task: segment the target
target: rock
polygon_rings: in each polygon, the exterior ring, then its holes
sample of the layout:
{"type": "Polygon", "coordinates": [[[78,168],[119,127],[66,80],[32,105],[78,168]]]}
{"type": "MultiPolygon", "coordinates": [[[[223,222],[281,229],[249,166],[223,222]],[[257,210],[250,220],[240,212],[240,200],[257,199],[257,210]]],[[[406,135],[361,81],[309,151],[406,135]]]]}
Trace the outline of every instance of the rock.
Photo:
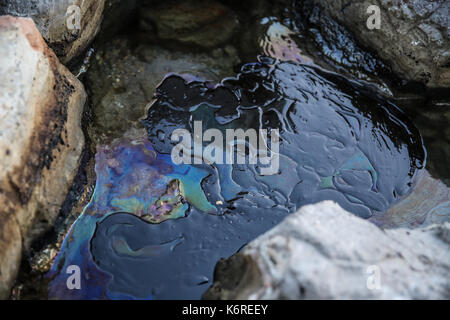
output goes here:
{"type": "Polygon", "coordinates": [[[17,270],[21,260],[22,242],[20,230],[17,221],[13,215],[8,215],[0,214],[0,299],[6,299],[9,295],[9,291],[17,274],[17,270]]]}
{"type": "Polygon", "coordinates": [[[152,100],[155,90],[166,74],[173,72],[181,74],[190,74],[208,80],[216,81],[233,74],[233,66],[239,62],[236,51],[232,46],[213,50],[213,56],[202,53],[198,54],[167,50],[157,46],[141,45],[134,49],[130,49],[130,41],[123,38],[117,38],[99,50],[93,59],[91,68],[87,74],[86,84],[91,94],[94,107],[94,124],[97,134],[105,134],[111,138],[121,137],[130,127],[140,127],[139,119],[144,116],[147,104],[152,100]]]}
{"type": "Polygon", "coordinates": [[[384,231],[373,224],[348,213],[330,200],[317,204],[304,207],[269,232],[252,242],[239,253],[227,260],[218,263],[215,273],[215,283],[204,295],[204,299],[448,299],[450,295],[450,224],[436,225],[423,229],[408,230],[404,229],[388,230],[384,231]]]}
{"type": "Polygon", "coordinates": [[[429,103],[425,102],[420,103],[407,110],[409,116],[418,127],[421,133],[427,149],[427,168],[434,177],[441,179],[450,188],[450,167],[447,159],[450,159],[450,126],[448,125],[450,120],[450,100],[447,102],[442,101],[440,105],[438,101],[429,103]]]}
{"type": "Polygon", "coordinates": [[[15,16],[31,17],[44,38],[63,63],[67,63],[79,55],[86,49],[97,33],[100,27],[105,0],[55,0],[51,1],[39,0],[16,0],[14,1],[6,1],[6,4],[0,4],[0,14],[7,14],[15,16]],[[80,11],[79,29],[76,25],[76,6],[80,11]]]}
{"type": "Polygon", "coordinates": [[[437,1],[433,0],[412,0],[408,1],[392,0],[384,0],[378,1],[381,15],[380,29],[369,30],[366,23],[371,13],[367,13],[368,7],[372,5],[374,1],[366,0],[349,1],[337,0],[325,0],[315,1],[305,0],[306,6],[304,10],[307,16],[314,11],[317,5],[323,8],[325,13],[350,30],[361,44],[376,51],[381,58],[390,63],[395,72],[404,79],[422,82],[429,87],[450,87],[450,46],[448,14],[450,3],[444,0],[437,1]]]}
{"type": "Polygon", "coordinates": [[[175,40],[184,44],[210,48],[223,44],[230,39],[236,30],[238,23],[237,16],[227,7],[217,1],[205,0],[190,0],[186,1],[163,1],[158,4],[152,2],[143,4],[140,9],[141,17],[141,26],[143,30],[153,34],[155,26],[159,38],[165,40],[175,40]]]}
{"type": "Polygon", "coordinates": [[[48,47],[31,19],[2,16],[0,20],[0,73],[3,77],[0,83],[0,176],[0,227],[9,232],[0,232],[0,297],[5,297],[17,271],[21,248],[27,249],[30,243],[54,222],[75,176],[84,143],[84,137],[81,128],[81,116],[86,97],[82,84],[60,63],[55,55],[48,47]]]}

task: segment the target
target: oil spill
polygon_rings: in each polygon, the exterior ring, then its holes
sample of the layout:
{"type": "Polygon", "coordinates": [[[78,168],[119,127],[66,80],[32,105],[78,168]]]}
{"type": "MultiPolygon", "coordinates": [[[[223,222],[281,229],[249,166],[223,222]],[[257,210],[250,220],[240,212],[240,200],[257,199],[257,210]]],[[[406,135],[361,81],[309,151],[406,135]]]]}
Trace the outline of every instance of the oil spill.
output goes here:
{"type": "Polygon", "coordinates": [[[212,282],[214,266],[219,259],[229,257],[254,238],[267,231],[301,206],[323,200],[334,200],[347,210],[365,219],[376,216],[382,225],[382,215],[412,191],[416,177],[424,166],[426,156],[421,137],[414,125],[392,104],[371,93],[359,84],[310,66],[261,58],[259,62],[245,65],[236,77],[224,79],[218,86],[193,78],[189,79],[169,74],[158,88],[144,123],[149,137],[122,138],[107,146],[100,146],[96,158],[97,185],[93,199],[69,232],[51,271],[50,296],[54,298],[79,299],[198,299],[212,282]],[[172,131],[182,128],[194,132],[194,121],[203,121],[204,130],[214,128],[224,131],[229,128],[280,130],[280,166],[277,175],[260,176],[258,165],[242,164],[227,165],[191,164],[174,165],[169,155],[175,143],[171,141],[172,131]],[[69,265],[79,265],[82,272],[81,290],[67,290],[66,282],[68,277],[65,271],[69,265]]]}
{"type": "Polygon", "coordinates": [[[244,192],[273,201],[273,205],[294,210],[300,206],[326,199],[336,200],[346,209],[364,218],[369,218],[375,212],[385,212],[392,203],[410,191],[417,171],[424,167],[425,153],[420,134],[411,122],[393,105],[374,95],[358,84],[309,66],[263,58],[262,62],[245,65],[238,77],[226,79],[219,85],[212,87],[207,83],[199,81],[188,82],[179,76],[168,76],[157,90],[155,102],[151,105],[145,124],[149,133],[149,139],[159,153],[170,153],[175,143],[171,139],[173,130],[181,128],[194,132],[194,121],[202,121],[204,130],[215,128],[225,133],[225,129],[279,129],[281,134],[279,174],[272,176],[259,176],[254,165],[233,165],[225,170],[219,166],[215,168],[223,179],[215,177],[206,180],[220,185],[219,190],[224,190],[232,184],[236,186],[233,194],[225,194],[208,189],[208,183],[203,187],[217,199],[237,199],[244,192]]]}

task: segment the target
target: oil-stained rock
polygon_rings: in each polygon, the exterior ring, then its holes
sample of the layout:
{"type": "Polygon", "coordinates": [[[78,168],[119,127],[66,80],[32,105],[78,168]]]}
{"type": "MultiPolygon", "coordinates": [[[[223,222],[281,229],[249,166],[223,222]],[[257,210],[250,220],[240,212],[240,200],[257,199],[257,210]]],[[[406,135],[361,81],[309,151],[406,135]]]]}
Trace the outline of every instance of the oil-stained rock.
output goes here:
{"type": "Polygon", "coordinates": [[[305,0],[305,5],[301,10],[310,18],[316,19],[323,13],[331,17],[351,31],[361,44],[376,51],[381,58],[390,63],[394,71],[403,79],[417,81],[425,84],[429,87],[450,87],[450,26],[448,18],[450,3],[445,0],[412,0],[408,1],[392,0],[383,0],[379,1],[363,0],[352,1],[342,0],[325,0],[315,1],[305,0]],[[368,21],[375,11],[368,10],[370,6],[376,4],[380,11],[380,29],[368,29],[368,21]],[[318,7],[324,9],[319,13],[318,7]]]}
{"type": "Polygon", "coordinates": [[[0,86],[0,229],[4,230],[0,234],[0,297],[5,297],[17,271],[21,248],[29,248],[30,242],[48,228],[55,220],[74,178],[84,144],[84,136],[80,126],[82,112],[86,98],[83,86],[58,60],[54,53],[48,47],[31,19],[2,16],[0,20],[0,73],[3,77],[0,86]]]}
{"type": "Polygon", "coordinates": [[[6,0],[4,4],[0,3],[0,14],[6,14],[23,17],[29,17],[33,19],[37,27],[46,41],[63,63],[67,63],[82,53],[93,39],[99,30],[102,18],[105,0],[55,0],[51,1],[39,0],[6,0]]]}

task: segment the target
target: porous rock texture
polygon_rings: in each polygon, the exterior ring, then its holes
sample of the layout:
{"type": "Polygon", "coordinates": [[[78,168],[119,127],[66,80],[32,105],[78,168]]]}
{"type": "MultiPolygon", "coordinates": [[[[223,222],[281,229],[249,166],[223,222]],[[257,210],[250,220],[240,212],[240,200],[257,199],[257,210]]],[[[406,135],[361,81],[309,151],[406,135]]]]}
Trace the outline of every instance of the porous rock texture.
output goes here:
{"type": "Polygon", "coordinates": [[[80,55],[85,50],[96,35],[100,28],[105,2],[105,0],[54,0],[50,1],[46,0],[8,0],[4,1],[0,1],[0,15],[11,15],[21,17],[29,17],[33,19],[37,27],[44,38],[60,59],[62,63],[66,64],[74,58],[80,55]]]}
{"type": "Polygon", "coordinates": [[[36,236],[41,235],[55,220],[76,174],[84,144],[84,136],[81,127],[81,118],[86,96],[83,86],[58,60],[53,51],[49,49],[32,20],[28,18],[17,18],[3,15],[0,19],[0,72],[2,79],[0,83],[0,275],[0,298],[7,297],[11,286],[16,276],[22,251],[27,249],[36,236]]]}
{"type": "Polygon", "coordinates": [[[446,299],[450,298],[450,224],[434,225],[424,229],[403,229],[383,230],[371,223],[347,212],[334,202],[327,201],[314,205],[306,206],[287,218],[278,226],[252,242],[240,252],[226,260],[222,260],[216,267],[214,284],[204,295],[204,299],[446,299]]]}

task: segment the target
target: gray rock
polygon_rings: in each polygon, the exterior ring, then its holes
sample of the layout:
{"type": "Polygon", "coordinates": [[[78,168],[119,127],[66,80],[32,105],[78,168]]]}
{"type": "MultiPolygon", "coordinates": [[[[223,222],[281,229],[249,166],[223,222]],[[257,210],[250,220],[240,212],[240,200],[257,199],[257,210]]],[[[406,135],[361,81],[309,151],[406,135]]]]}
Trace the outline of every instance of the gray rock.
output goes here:
{"type": "Polygon", "coordinates": [[[48,47],[31,19],[2,16],[0,20],[0,73],[2,77],[0,84],[0,246],[0,299],[5,298],[18,270],[22,248],[27,249],[32,241],[43,233],[53,224],[66,197],[77,171],[84,143],[84,137],[81,127],[81,116],[86,99],[86,95],[83,86],[58,60],[54,53],[48,47]]]}
{"type": "Polygon", "coordinates": [[[0,14],[24,17],[31,17],[44,38],[63,63],[67,63],[82,53],[93,39],[99,30],[102,18],[105,0],[6,0],[5,3],[0,3],[0,14]],[[76,11],[72,10],[74,6],[78,6],[80,14],[80,28],[71,28],[75,21],[73,18],[76,11]]]}
{"type": "Polygon", "coordinates": [[[128,40],[123,38],[117,38],[99,50],[93,59],[92,65],[87,74],[86,80],[87,86],[91,94],[94,110],[94,124],[96,137],[116,138],[121,136],[130,128],[141,128],[139,118],[144,117],[146,107],[151,101],[156,88],[166,75],[173,72],[180,74],[190,74],[199,78],[214,81],[218,81],[233,74],[233,66],[239,62],[236,50],[230,46],[213,50],[211,55],[203,53],[198,54],[167,50],[157,46],[141,45],[133,49],[128,40]]]}
{"type": "Polygon", "coordinates": [[[327,201],[317,204],[304,207],[272,230],[252,242],[239,253],[227,260],[221,261],[216,267],[214,284],[204,295],[204,299],[446,299],[450,298],[450,224],[436,225],[423,229],[407,230],[409,229],[382,230],[370,222],[363,220],[343,210],[335,202],[327,201]]]}
{"type": "Polygon", "coordinates": [[[448,18],[450,3],[445,0],[411,0],[407,2],[398,0],[381,0],[377,1],[367,0],[348,1],[344,0],[324,0],[314,1],[306,0],[305,3],[314,7],[318,5],[323,8],[324,12],[351,31],[361,44],[376,51],[381,58],[390,63],[394,71],[402,78],[421,82],[430,87],[450,87],[450,26],[448,18]],[[368,7],[374,4],[378,5],[381,13],[381,29],[368,30],[367,21],[370,15],[367,11],[368,7]]]}

